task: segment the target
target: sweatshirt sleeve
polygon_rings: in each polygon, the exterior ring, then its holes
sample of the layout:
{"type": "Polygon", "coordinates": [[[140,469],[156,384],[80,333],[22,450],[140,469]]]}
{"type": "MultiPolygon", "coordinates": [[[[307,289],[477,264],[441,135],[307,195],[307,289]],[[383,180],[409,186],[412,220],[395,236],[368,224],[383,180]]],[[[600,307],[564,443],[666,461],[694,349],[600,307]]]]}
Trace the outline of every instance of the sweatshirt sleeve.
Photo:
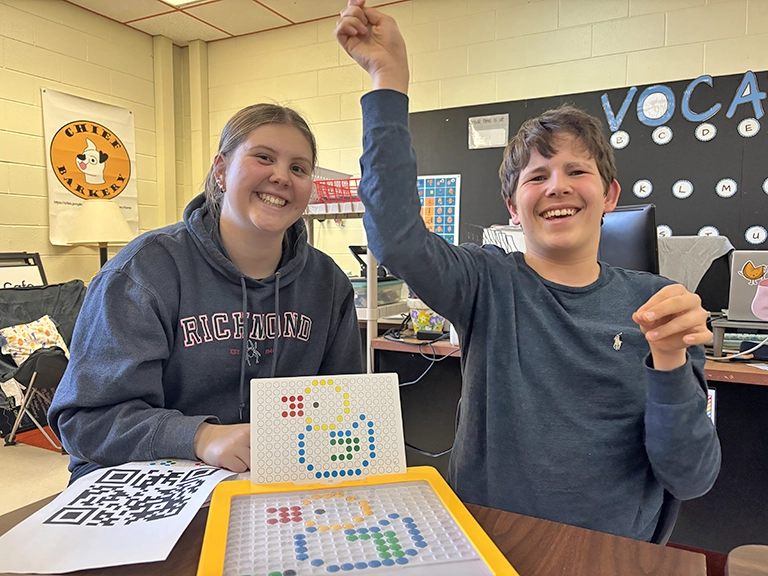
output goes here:
{"type": "Polygon", "coordinates": [[[343,281],[347,286],[346,295],[340,308],[340,317],[333,335],[329,340],[329,344],[317,375],[348,374],[354,374],[363,372],[362,347],[360,329],[354,304],[354,291],[348,279],[344,276],[343,281]]]}
{"type": "Polygon", "coordinates": [[[471,312],[470,303],[477,288],[476,264],[468,248],[452,245],[427,229],[420,215],[420,204],[417,187],[417,164],[408,127],[408,96],[392,90],[374,90],[361,98],[363,114],[363,154],[361,158],[361,178],[359,194],[365,206],[364,222],[369,246],[377,259],[406,284],[433,309],[447,317],[455,324],[467,324],[471,312]]]}
{"type": "Polygon", "coordinates": [[[689,348],[685,365],[670,371],[659,371],[652,368],[650,355],[645,359],[648,376],[648,392],[645,418],[646,436],[646,449],[656,478],[672,495],[681,500],[686,500],[702,496],[710,490],[719,474],[721,462],[721,449],[715,427],[706,413],[707,387],[704,371],[704,356],[702,346],[689,348]]]}
{"type": "Polygon", "coordinates": [[[79,459],[105,466],[170,457],[194,459],[193,440],[198,427],[205,421],[219,423],[215,416],[185,416],[179,411],[164,408],[163,366],[170,354],[173,337],[171,315],[160,299],[147,288],[120,271],[102,270],[90,284],[74,330],[68,367],[56,391],[49,413],[49,421],[69,454],[79,459]]]}

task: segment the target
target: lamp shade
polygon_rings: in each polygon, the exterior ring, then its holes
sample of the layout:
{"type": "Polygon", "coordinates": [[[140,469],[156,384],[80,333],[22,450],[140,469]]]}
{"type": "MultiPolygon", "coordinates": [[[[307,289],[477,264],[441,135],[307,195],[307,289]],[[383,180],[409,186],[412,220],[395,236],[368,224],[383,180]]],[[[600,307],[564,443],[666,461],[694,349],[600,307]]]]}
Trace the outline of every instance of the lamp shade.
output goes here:
{"type": "Polygon", "coordinates": [[[108,244],[125,244],[135,238],[118,204],[112,200],[100,199],[92,199],[84,201],[70,229],[67,240],[69,244],[96,244],[104,246],[108,244]]]}

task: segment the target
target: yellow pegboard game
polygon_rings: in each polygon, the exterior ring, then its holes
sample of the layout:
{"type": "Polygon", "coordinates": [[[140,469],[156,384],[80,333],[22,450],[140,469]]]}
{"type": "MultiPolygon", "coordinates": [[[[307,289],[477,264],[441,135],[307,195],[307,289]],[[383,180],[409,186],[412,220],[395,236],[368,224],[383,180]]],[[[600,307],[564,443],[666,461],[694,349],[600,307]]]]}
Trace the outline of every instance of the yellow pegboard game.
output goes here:
{"type": "Polygon", "coordinates": [[[350,480],[337,484],[252,484],[248,481],[223,482],[214,490],[197,576],[296,576],[352,573],[393,574],[427,576],[518,576],[515,571],[436,470],[430,467],[414,467],[401,474],[373,476],[359,480],[350,480]]]}
{"type": "Polygon", "coordinates": [[[199,567],[198,576],[315,576],[347,572],[413,576],[492,576],[517,574],[437,471],[430,467],[406,468],[397,374],[382,373],[251,380],[251,480],[221,482],[213,494],[199,567]]]}

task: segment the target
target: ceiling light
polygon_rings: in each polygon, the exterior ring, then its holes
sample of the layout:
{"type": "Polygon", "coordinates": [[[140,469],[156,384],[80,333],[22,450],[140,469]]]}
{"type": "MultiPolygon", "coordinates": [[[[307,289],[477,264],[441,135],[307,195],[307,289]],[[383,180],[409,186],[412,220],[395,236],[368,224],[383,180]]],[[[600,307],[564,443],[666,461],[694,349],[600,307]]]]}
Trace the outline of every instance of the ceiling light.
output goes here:
{"type": "Polygon", "coordinates": [[[178,8],[184,7],[202,2],[207,0],[161,0],[164,2],[178,8]]]}

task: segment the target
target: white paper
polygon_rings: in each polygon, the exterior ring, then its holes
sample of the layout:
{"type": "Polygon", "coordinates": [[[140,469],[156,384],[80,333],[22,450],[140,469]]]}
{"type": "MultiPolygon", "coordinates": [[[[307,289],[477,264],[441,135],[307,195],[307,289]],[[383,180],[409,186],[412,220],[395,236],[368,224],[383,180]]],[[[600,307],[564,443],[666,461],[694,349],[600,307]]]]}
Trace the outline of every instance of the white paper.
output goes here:
{"type": "Polygon", "coordinates": [[[231,476],[232,472],[192,462],[189,466],[127,465],[97,470],[79,479],[50,503],[0,537],[0,572],[52,574],[94,568],[150,562],[165,560],[184,531],[218,482],[231,476]]]}

